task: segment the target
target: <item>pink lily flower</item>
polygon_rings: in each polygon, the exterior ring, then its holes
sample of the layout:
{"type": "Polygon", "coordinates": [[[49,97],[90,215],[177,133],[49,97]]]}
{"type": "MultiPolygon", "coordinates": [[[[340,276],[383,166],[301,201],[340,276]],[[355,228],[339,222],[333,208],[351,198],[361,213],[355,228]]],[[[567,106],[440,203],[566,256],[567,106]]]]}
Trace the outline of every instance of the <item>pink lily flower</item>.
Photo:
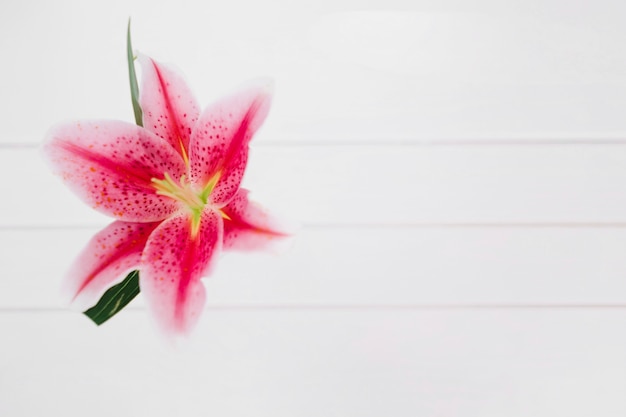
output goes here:
{"type": "Polygon", "coordinates": [[[78,122],[57,127],[48,133],[43,150],[53,169],[77,195],[94,208],[117,219],[92,239],[73,265],[66,281],[66,287],[75,305],[85,307],[93,305],[108,288],[120,281],[132,270],[140,270],[140,287],[148,306],[160,327],[170,334],[187,334],[197,321],[205,304],[205,290],[200,278],[207,275],[222,249],[256,249],[265,247],[290,234],[289,227],[249,200],[247,190],[240,188],[248,157],[248,144],[268,114],[271,98],[271,83],[265,80],[220,100],[200,112],[198,103],[180,74],[146,56],[139,56],[143,78],[140,98],[144,127],[120,121],[96,121],[78,122]]]}

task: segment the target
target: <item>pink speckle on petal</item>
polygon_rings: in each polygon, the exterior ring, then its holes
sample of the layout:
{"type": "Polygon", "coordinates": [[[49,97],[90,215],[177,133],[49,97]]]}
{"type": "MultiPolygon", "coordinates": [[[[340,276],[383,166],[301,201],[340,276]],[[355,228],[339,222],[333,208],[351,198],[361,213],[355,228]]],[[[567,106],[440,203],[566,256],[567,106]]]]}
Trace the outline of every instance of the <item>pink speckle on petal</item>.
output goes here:
{"type": "Polygon", "coordinates": [[[59,174],[72,190],[96,210],[125,221],[151,222],[161,220],[178,210],[179,204],[170,198],[157,195],[151,182],[152,178],[163,178],[165,171],[177,179],[185,173],[185,163],[172,147],[146,130],[128,123],[108,121],[106,122],[83,122],[78,125],[68,125],[52,130],[49,134],[44,150],[55,172],[59,174]]]}
{"type": "Polygon", "coordinates": [[[248,155],[248,144],[256,131],[263,122],[268,113],[271,100],[271,95],[266,82],[225,98],[210,106],[202,113],[192,134],[190,142],[189,155],[192,180],[200,186],[204,186],[215,174],[220,173],[220,178],[211,197],[212,203],[220,206],[226,203],[235,193],[239,187],[244,174],[248,155]]]}
{"type": "Polygon", "coordinates": [[[191,132],[200,114],[200,110],[195,98],[181,75],[167,66],[157,62],[146,56],[139,54],[139,61],[142,67],[142,74],[143,82],[140,91],[140,103],[144,113],[144,125],[154,133],[167,141],[182,155],[181,143],[187,153],[191,132]]]}
{"type": "Polygon", "coordinates": [[[204,288],[200,280],[202,276],[207,274],[212,261],[221,249],[223,234],[223,225],[221,217],[207,206],[201,216],[199,228],[195,237],[192,228],[192,214],[187,211],[181,211],[176,215],[162,223],[153,233],[149,239],[142,257],[142,267],[140,275],[140,284],[149,306],[161,327],[168,333],[187,333],[194,326],[203,307],[205,298],[204,288]]]}
{"type": "Polygon", "coordinates": [[[71,298],[85,308],[93,306],[106,290],[121,280],[132,270],[139,270],[140,287],[150,311],[161,328],[170,335],[186,334],[195,326],[204,307],[206,291],[200,279],[209,273],[222,248],[247,250],[265,248],[288,237],[292,230],[266,211],[249,200],[247,191],[240,188],[248,160],[249,143],[268,115],[271,99],[270,82],[264,79],[251,87],[216,102],[200,114],[197,102],[181,75],[171,68],[140,54],[142,82],[139,99],[143,114],[143,127],[116,121],[86,121],[61,126],[49,131],[43,150],[53,169],[74,192],[96,210],[118,219],[94,236],[75,262],[65,284],[71,298]]]}
{"type": "Polygon", "coordinates": [[[67,276],[64,286],[64,291],[77,307],[88,308],[95,304],[107,288],[122,280],[129,272],[139,267],[142,251],[150,233],[158,226],[159,222],[149,223],[133,223],[117,221],[111,224],[95,235],[75,261],[67,276]]]}

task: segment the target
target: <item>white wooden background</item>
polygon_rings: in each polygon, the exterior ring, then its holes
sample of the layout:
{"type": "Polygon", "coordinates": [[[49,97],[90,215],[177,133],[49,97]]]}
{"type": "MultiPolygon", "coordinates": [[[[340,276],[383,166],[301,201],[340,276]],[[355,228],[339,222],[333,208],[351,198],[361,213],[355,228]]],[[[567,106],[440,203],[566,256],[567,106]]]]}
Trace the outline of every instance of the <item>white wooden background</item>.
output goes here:
{"type": "Polygon", "coordinates": [[[156,1],[6,0],[0,4],[0,332],[0,416],[108,416],[115,415],[261,417],[626,416],[626,3],[620,0],[473,0],[320,0],[303,3],[285,0],[156,1]],[[203,105],[249,78],[267,74],[276,78],[275,103],[267,123],[256,138],[246,182],[258,199],[301,221],[304,226],[292,250],[281,256],[225,256],[208,285],[209,306],[191,341],[175,351],[166,345],[151,325],[140,299],[101,329],[61,304],[57,293],[64,272],[85,241],[108,220],[78,202],[44,166],[36,149],[49,126],[68,119],[97,118],[132,120],[125,63],[125,25],[131,15],[135,48],[182,68],[203,105]]]}

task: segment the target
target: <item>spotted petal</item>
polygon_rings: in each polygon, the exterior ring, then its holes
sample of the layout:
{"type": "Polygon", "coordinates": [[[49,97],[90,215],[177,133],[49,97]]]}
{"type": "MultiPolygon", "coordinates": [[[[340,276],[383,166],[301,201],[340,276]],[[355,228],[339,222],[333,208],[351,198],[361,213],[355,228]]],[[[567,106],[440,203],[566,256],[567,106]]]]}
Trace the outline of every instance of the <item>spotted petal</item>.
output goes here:
{"type": "Polygon", "coordinates": [[[149,223],[134,223],[115,221],[95,235],[75,261],[68,274],[64,286],[64,292],[74,305],[82,310],[95,304],[109,287],[123,280],[129,272],[139,268],[142,251],[151,232],[158,226],[159,222],[149,223]]]}
{"type": "Polygon", "coordinates": [[[145,129],[128,123],[113,121],[93,121],[69,124],[58,127],[49,132],[43,150],[53,169],[76,194],[98,211],[125,221],[151,222],[161,220],[175,212],[179,206],[175,200],[157,194],[151,182],[152,178],[162,179],[165,171],[175,178],[180,178],[185,172],[185,164],[182,158],[168,143],[145,129]]]}
{"type": "Polygon", "coordinates": [[[248,198],[249,192],[244,189],[240,189],[229,203],[221,209],[226,216],[224,220],[224,250],[240,250],[244,251],[262,249],[274,249],[286,243],[295,231],[295,225],[279,219],[267,210],[248,198]]]}
{"type": "Polygon", "coordinates": [[[225,98],[210,106],[203,112],[193,131],[190,142],[189,157],[192,178],[195,183],[202,187],[216,178],[218,180],[210,197],[213,204],[221,206],[227,203],[236,193],[243,177],[248,157],[248,144],[255,132],[263,122],[268,113],[271,100],[271,81],[266,79],[256,82],[254,86],[225,98]]]}
{"type": "Polygon", "coordinates": [[[183,210],[161,224],[153,233],[147,243],[142,259],[142,268],[140,272],[140,287],[155,318],[162,329],[169,334],[185,334],[191,330],[201,314],[205,301],[205,290],[200,278],[207,273],[212,262],[221,249],[223,234],[223,225],[220,215],[207,206],[200,216],[198,228],[194,228],[193,219],[194,215],[187,211],[183,210]]]}
{"type": "Polygon", "coordinates": [[[168,141],[185,159],[192,130],[200,114],[199,106],[193,94],[182,76],[172,69],[144,55],[139,55],[139,61],[142,67],[142,87],[140,91],[140,102],[143,113],[143,127],[168,141]]]}

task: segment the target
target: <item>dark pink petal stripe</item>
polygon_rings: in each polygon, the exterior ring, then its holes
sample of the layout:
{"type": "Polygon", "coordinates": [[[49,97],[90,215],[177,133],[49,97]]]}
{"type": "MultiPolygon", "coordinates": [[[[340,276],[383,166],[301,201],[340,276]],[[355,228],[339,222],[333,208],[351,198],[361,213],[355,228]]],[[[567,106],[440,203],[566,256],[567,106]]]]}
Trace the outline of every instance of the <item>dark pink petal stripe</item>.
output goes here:
{"type": "Polygon", "coordinates": [[[191,137],[189,155],[192,179],[198,186],[203,187],[219,173],[219,180],[210,196],[211,202],[219,207],[227,203],[234,195],[239,187],[245,171],[248,155],[248,145],[255,132],[263,122],[268,113],[271,100],[270,84],[267,80],[263,83],[259,83],[253,87],[227,97],[208,107],[202,114],[191,137]]]}
{"type": "Polygon", "coordinates": [[[142,251],[151,232],[158,226],[159,222],[149,223],[134,223],[115,221],[95,235],[77,258],[67,276],[64,286],[68,297],[79,307],[86,308],[93,306],[107,289],[123,279],[131,271],[139,268],[142,251]]]}
{"type": "Polygon", "coordinates": [[[188,333],[198,320],[205,301],[205,290],[199,278],[207,274],[212,263],[221,250],[223,234],[223,224],[220,216],[207,206],[201,216],[199,226],[195,235],[193,228],[193,214],[184,210],[162,223],[149,238],[142,256],[142,268],[140,274],[140,285],[149,306],[160,327],[168,334],[181,334],[188,333]]]}
{"type": "Polygon", "coordinates": [[[157,194],[151,182],[152,178],[162,179],[167,172],[172,178],[179,179],[186,171],[186,166],[180,155],[165,141],[147,130],[128,123],[112,121],[92,121],[74,123],[55,128],[49,134],[43,150],[54,172],[58,174],[75,193],[95,209],[124,221],[143,222],[160,221],[179,209],[179,203],[172,199],[157,194]]]}
{"type": "Polygon", "coordinates": [[[241,188],[227,205],[220,210],[228,217],[224,219],[224,250],[245,250],[268,249],[282,243],[294,234],[296,227],[292,224],[278,219],[264,208],[249,200],[247,190],[241,188]]]}
{"type": "Polygon", "coordinates": [[[181,75],[170,68],[144,55],[140,55],[139,60],[142,65],[142,87],[140,91],[140,102],[144,116],[144,127],[168,141],[181,155],[188,153],[189,140],[194,126],[199,117],[200,111],[196,99],[181,75]]]}

